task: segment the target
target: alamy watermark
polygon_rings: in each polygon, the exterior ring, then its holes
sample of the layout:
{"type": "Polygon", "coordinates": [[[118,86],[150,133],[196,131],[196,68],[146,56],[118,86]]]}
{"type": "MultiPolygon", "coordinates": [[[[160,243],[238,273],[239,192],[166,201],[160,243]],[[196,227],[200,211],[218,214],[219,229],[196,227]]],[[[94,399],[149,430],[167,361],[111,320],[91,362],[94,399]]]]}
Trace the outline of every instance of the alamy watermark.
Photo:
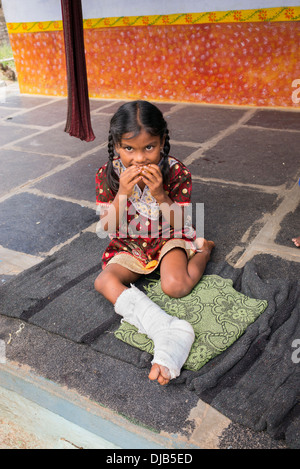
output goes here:
{"type": "Polygon", "coordinates": [[[296,88],[296,90],[292,92],[292,101],[294,104],[298,104],[300,101],[300,79],[295,79],[294,81],[293,79],[292,86],[294,88],[296,88]]]}
{"type": "Polygon", "coordinates": [[[0,341],[0,364],[5,364],[6,362],[6,346],[5,341],[1,340],[0,341]]]}
{"type": "Polygon", "coordinates": [[[185,238],[193,240],[196,237],[204,238],[204,203],[189,204],[182,206],[175,203],[169,205],[166,203],[158,206],[158,204],[148,205],[145,213],[142,208],[135,208],[133,204],[127,204],[127,198],[125,195],[119,206],[119,217],[117,221],[117,212],[114,206],[100,205],[96,209],[101,218],[96,227],[96,232],[99,238],[111,237],[126,238],[130,237],[151,238],[185,238]],[[163,218],[158,216],[159,212],[163,214],[163,218]]]}
{"type": "Polygon", "coordinates": [[[291,358],[293,363],[298,364],[300,363],[300,339],[295,339],[292,343],[292,348],[295,348],[295,350],[292,354],[291,358]]]}
{"type": "Polygon", "coordinates": [[[1,86],[1,82],[0,85],[0,104],[4,104],[6,101],[6,95],[7,93],[6,86],[1,86]]]}

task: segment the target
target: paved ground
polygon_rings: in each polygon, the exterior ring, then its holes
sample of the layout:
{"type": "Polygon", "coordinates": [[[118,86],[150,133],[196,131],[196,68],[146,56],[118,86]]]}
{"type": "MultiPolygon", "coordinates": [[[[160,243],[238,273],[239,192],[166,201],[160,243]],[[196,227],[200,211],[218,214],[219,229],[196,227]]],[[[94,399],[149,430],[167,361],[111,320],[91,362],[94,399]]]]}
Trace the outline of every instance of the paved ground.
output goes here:
{"type": "MultiPolygon", "coordinates": [[[[121,102],[91,100],[92,122],[96,140],[89,144],[64,134],[67,99],[21,95],[11,90],[0,101],[0,285],[0,290],[13,282],[18,294],[10,299],[10,304],[5,311],[0,311],[0,337],[7,342],[7,359],[28,367],[38,374],[93,398],[97,402],[172,439],[175,435],[187,444],[203,447],[219,447],[242,448],[250,447],[277,448],[285,444],[235,424],[198,399],[196,395],[179,384],[162,388],[147,380],[149,357],[116,340],[111,333],[117,321],[111,305],[99,298],[93,288],[93,281],[100,268],[101,254],[107,242],[94,234],[96,224],[94,179],[96,171],[107,159],[107,136],[109,120],[121,102]]],[[[285,110],[263,110],[252,108],[231,108],[170,103],[158,104],[168,122],[172,141],[171,154],[183,161],[193,173],[193,201],[205,203],[205,236],[217,242],[211,262],[226,262],[235,267],[242,267],[255,256],[265,276],[275,272],[299,280],[300,252],[291,242],[291,238],[300,234],[300,188],[298,184],[300,173],[299,145],[300,129],[300,112],[285,110]]]]}

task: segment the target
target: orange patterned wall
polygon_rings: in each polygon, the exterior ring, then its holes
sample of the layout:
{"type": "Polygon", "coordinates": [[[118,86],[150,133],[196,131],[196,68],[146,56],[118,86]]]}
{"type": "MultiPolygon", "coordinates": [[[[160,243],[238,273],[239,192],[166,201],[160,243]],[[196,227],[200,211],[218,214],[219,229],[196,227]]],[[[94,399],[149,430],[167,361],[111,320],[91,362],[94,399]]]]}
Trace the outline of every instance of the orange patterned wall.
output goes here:
{"type": "MultiPolygon", "coordinates": [[[[125,99],[136,98],[158,100],[218,104],[296,107],[300,105],[292,102],[292,82],[300,77],[300,21],[290,22],[252,23],[232,23],[159,26],[138,26],[97,29],[84,29],[90,97],[125,99]]],[[[10,35],[15,58],[21,92],[26,93],[65,96],[67,92],[63,35],[62,31],[17,34],[10,35]]]]}
{"type": "Polygon", "coordinates": [[[59,31],[53,32],[46,32],[19,34],[10,35],[10,41],[13,51],[16,66],[18,74],[18,80],[21,93],[37,94],[41,94],[59,96],[66,96],[67,90],[65,56],[63,32],[59,31]]]}

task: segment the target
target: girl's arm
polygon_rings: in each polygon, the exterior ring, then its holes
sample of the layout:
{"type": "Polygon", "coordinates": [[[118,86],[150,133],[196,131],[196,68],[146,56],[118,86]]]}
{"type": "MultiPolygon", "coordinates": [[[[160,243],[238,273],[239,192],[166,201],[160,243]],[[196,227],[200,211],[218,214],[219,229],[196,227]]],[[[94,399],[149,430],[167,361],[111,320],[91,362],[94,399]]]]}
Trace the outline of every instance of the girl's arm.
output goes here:
{"type": "Polygon", "coordinates": [[[101,227],[104,231],[111,233],[115,233],[118,228],[126,207],[127,205],[127,200],[132,194],[135,185],[141,178],[140,169],[136,166],[129,166],[125,171],[121,173],[120,180],[119,189],[114,199],[109,208],[102,213],[100,217],[101,227]]]}
{"type": "Polygon", "coordinates": [[[165,197],[158,200],[157,201],[159,204],[162,215],[167,222],[176,230],[174,231],[180,230],[183,228],[185,220],[185,215],[183,207],[172,201],[168,195],[165,193],[165,197]]]}
{"type": "Polygon", "coordinates": [[[183,207],[173,202],[163,188],[163,180],[162,175],[160,169],[157,165],[151,164],[142,170],[142,179],[148,186],[152,195],[156,200],[160,206],[161,211],[164,218],[175,230],[180,229],[184,226],[184,221],[185,215],[183,207]]]}
{"type": "Polygon", "coordinates": [[[127,203],[127,196],[121,196],[117,193],[114,200],[110,205],[108,209],[103,211],[100,216],[100,222],[102,230],[103,230],[109,233],[115,233],[118,228],[126,207],[127,203]]]}

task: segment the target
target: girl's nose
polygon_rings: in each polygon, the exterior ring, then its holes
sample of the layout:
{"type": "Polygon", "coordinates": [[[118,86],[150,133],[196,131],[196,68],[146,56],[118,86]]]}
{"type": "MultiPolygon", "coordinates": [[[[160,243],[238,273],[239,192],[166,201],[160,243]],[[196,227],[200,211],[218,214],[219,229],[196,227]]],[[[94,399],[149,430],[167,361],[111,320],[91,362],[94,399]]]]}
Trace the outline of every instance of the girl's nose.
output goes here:
{"type": "Polygon", "coordinates": [[[135,159],[136,163],[140,164],[144,164],[145,162],[145,158],[143,153],[142,152],[138,152],[135,157],[135,159]]]}

